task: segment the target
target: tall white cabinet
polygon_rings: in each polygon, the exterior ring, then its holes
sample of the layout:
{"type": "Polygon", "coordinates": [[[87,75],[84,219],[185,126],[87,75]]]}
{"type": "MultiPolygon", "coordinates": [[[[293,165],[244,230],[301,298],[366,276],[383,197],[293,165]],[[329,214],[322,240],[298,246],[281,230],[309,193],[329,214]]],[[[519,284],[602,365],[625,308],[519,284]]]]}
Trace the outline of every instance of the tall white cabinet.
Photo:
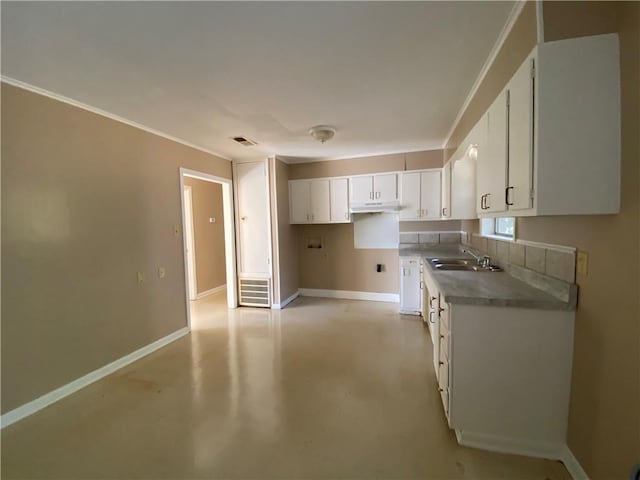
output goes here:
{"type": "Polygon", "coordinates": [[[244,163],[237,163],[233,165],[234,174],[236,213],[239,301],[239,305],[269,307],[271,303],[271,283],[272,271],[271,260],[270,203],[268,191],[267,160],[258,162],[244,163]]]}

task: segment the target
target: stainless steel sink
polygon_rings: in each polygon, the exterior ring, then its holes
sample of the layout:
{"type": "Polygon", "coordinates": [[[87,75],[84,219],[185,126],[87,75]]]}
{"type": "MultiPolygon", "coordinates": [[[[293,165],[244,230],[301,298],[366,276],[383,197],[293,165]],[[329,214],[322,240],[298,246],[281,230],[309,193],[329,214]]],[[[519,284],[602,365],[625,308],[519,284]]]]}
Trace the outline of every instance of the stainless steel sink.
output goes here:
{"type": "Polygon", "coordinates": [[[429,261],[434,264],[453,265],[474,265],[477,263],[475,260],[469,259],[444,258],[443,258],[433,258],[429,261]]]}
{"type": "Polygon", "coordinates": [[[434,266],[436,270],[451,271],[455,270],[464,271],[474,271],[477,267],[472,265],[460,264],[435,264],[434,266]]]}

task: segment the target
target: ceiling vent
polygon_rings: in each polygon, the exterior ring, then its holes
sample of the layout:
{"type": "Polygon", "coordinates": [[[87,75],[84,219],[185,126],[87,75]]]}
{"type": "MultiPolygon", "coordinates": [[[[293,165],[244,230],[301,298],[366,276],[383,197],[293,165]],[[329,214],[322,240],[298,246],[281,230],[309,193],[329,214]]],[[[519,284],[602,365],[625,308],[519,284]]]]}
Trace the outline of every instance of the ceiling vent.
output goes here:
{"type": "Polygon", "coordinates": [[[257,142],[255,142],[251,140],[241,136],[236,136],[238,137],[231,137],[234,141],[246,147],[257,145],[257,142]]]}

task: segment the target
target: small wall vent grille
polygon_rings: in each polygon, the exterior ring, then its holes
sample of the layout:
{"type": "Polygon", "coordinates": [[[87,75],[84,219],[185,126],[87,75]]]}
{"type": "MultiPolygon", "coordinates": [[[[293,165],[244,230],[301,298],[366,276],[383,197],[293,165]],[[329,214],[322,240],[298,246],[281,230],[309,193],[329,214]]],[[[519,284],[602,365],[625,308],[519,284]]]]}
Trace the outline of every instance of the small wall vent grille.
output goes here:
{"type": "Polygon", "coordinates": [[[269,279],[260,279],[240,278],[239,281],[240,299],[239,301],[240,305],[249,306],[270,307],[270,283],[269,279]]]}

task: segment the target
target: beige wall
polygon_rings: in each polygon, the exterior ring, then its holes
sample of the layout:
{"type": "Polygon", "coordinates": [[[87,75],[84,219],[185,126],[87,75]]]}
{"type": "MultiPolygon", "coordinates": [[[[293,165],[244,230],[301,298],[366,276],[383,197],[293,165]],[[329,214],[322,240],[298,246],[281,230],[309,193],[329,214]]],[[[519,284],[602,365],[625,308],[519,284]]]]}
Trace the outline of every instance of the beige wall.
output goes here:
{"type": "Polygon", "coordinates": [[[354,230],[352,224],[334,224],[332,225],[297,225],[299,237],[300,281],[300,288],[340,290],[386,293],[399,293],[399,258],[397,249],[354,249],[354,230]],[[323,249],[307,248],[308,238],[322,238],[323,249]],[[376,267],[378,263],[385,264],[385,271],[377,274],[376,267]]]}
{"type": "MultiPolygon", "coordinates": [[[[299,276],[300,288],[305,288],[358,291],[384,293],[399,293],[399,262],[397,250],[375,249],[355,249],[354,244],[354,224],[330,224],[328,225],[298,225],[294,226],[298,235],[299,267],[299,276]],[[306,248],[306,240],[310,237],[320,237],[324,239],[325,249],[319,250],[306,248]],[[381,273],[376,272],[376,263],[384,263],[387,269],[381,273]]],[[[438,150],[340,160],[289,165],[289,178],[294,179],[343,176],[394,171],[439,168],[443,167],[443,150],[438,150]]],[[[420,230],[439,229],[442,222],[409,222],[413,224],[419,224],[420,230]]],[[[401,223],[401,232],[406,227],[401,223]]]]}
{"type": "Polygon", "coordinates": [[[174,226],[181,226],[181,194],[179,184],[179,166],[227,178],[231,177],[230,162],[101,116],[3,83],[2,88],[2,306],[2,413],[11,410],[187,325],[182,235],[174,235],[174,226]],[[137,271],[145,271],[146,283],[137,285],[137,271]],[[159,266],[166,267],[166,277],[160,280],[156,273],[159,266]]]}
{"type": "MultiPolygon", "coordinates": [[[[619,31],[621,48],[622,110],[622,196],[621,211],[619,215],[517,218],[516,234],[522,239],[577,247],[589,255],[588,275],[576,275],[580,290],[575,330],[574,357],[568,436],[569,446],[591,479],[627,478],[631,467],[640,460],[640,310],[639,306],[640,244],[639,223],[640,101],[640,3],[588,2],[543,2],[545,41],[619,31]]],[[[510,52],[508,64],[492,68],[484,83],[491,86],[479,91],[465,115],[470,120],[458,127],[450,145],[452,149],[504,86],[514,68],[525,58],[534,37],[535,20],[531,18],[532,6],[528,5],[503,49],[510,52]]],[[[478,221],[462,221],[462,230],[478,232],[478,221]]],[[[508,58],[501,52],[498,58],[508,58]]]]}
{"type": "Polygon", "coordinates": [[[291,167],[277,158],[275,161],[276,188],[278,215],[277,216],[278,222],[279,256],[278,269],[280,277],[280,300],[281,302],[287,299],[297,292],[299,288],[298,249],[298,235],[295,226],[289,224],[289,192],[288,185],[289,175],[291,167]]]}
{"type": "Polygon", "coordinates": [[[622,96],[622,187],[621,210],[619,215],[524,218],[517,221],[517,230],[522,238],[575,246],[589,254],[589,270],[587,275],[577,275],[577,282],[580,287],[580,298],[576,321],[574,362],[568,438],[569,446],[592,479],[627,478],[631,467],[640,461],[640,350],[639,265],[640,236],[639,232],[640,92],[640,3],[544,2],[545,42],[571,37],[618,31],[620,35],[622,96]]]}
{"type": "Polygon", "coordinates": [[[444,154],[445,160],[449,159],[456,150],[461,142],[486,111],[514,73],[537,43],[536,9],[534,1],[528,1],[514,25],[504,44],[496,56],[494,62],[474,95],[447,143],[444,154]]]}
{"type": "Polygon", "coordinates": [[[184,184],[191,187],[192,193],[194,233],[197,293],[201,293],[226,284],[225,248],[223,208],[222,185],[220,184],[192,178],[184,177],[184,184]],[[210,218],[215,218],[215,223],[210,223],[210,218]]]}
{"type": "Polygon", "coordinates": [[[344,176],[395,171],[435,168],[440,168],[444,165],[443,158],[443,150],[426,151],[405,153],[329,161],[294,164],[290,165],[290,179],[299,179],[344,176]]]}

